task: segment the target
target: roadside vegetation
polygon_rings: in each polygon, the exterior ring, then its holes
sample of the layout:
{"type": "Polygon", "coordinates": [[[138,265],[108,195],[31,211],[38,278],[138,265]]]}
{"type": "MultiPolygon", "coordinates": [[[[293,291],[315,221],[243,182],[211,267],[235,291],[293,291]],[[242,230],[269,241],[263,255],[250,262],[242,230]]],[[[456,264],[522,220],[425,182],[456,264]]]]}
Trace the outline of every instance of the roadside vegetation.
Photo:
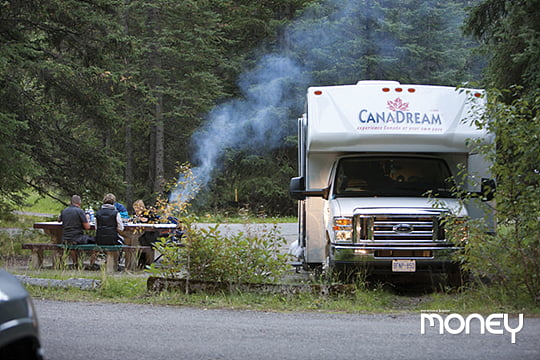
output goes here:
{"type": "Polygon", "coordinates": [[[484,87],[488,88],[487,111],[483,119],[475,124],[495,136],[495,144],[477,147],[478,151],[492,162],[491,173],[497,183],[494,201],[489,204],[495,215],[497,229],[494,234],[486,235],[481,224],[469,226],[469,237],[463,260],[465,267],[474,278],[489,281],[491,288],[496,290],[500,299],[516,299],[526,298],[530,304],[540,305],[540,141],[540,73],[537,66],[537,59],[540,53],[537,31],[531,30],[538,27],[538,10],[534,1],[511,2],[486,1],[472,9],[465,24],[465,31],[483,42],[482,50],[491,54],[486,70],[484,87]],[[522,34],[531,32],[537,34],[529,39],[522,34]]]}
{"type": "MultiPolygon", "coordinates": [[[[1,266],[16,274],[37,278],[64,280],[76,278],[94,279],[100,281],[100,286],[92,290],[83,290],[73,287],[67,288],[44,286],[27,285],[28,291],[36,298],[66,301],[88,301],[198,307],[216,309],[238,309],[268,311],[314,311],[356,313],[413,313],[425,310],[437,310],[464,313],[476,312],[486,314],[498,312],[513,313],[523,313],[529,316],[540,316],[540,307],[525,293],[516,294],[508,292],[506,288],[496,283],[488,285],[481,282],[469,283],[460,289],[449,288],[443,282],[419,285],[397,284],[383,280],[358,278],[342,293],[333,295],[316,293],[280,294],[234,290],[203,293],[198,292],[186,294],[182,291],[170,291],[152,292],[147,290],[147,280],[149,276],[161,274],[142,271],[107,274],[104,270],[98,271],[78,270],[71,267],[55,270],[46,268],[41,270],[29,270],[27,266],[30,254],[22,252],[20,245],[24,242],[47,242],[49,237],[34,231],[29,231],[23,235],[9,236],[0,232],[1,266]]],[[[282,266],[274,268],[274,277],[281,273],[282,279],[273,281],[287,284],[328,284],[323,278],[304,274],[299,275],[284,261],[282,266]]],[[[238,260],[238,254],[231,250],[230,255],[214,266],[205,276],[217,276],[219,272],[236,266],[250,272],[252,264],[245,269],[246,264],[235,265],[233,260],[238,260]]],[[[203,265],[203,261],[208,261],[208,255],[213,253],[205,246],[206,257],[193,260],[193,264],[203,265]]],[[[17,223],[30,225],[36,218],[23,216],[13,216],[24,218],[17,223]]],[[[222,239],[217,232],[219,228],[207,231],[217,240],[222,239]]],[[[185,268],[180,266],[175,269],[185,276],[185,268]]],[[[266,281],[255,276],[251,281],[266,281]]],[[[224,256],[223,252],[218,252],[219,256],[224,256]]],[[[231,277],[225,281],[235,281],[231,277]]],[[[237,280],[246,280],[245,276],[237,280]]],[[[205,275],[201,272],[193,274],[205,275]]]]}
{"type": "Polygon", "coordinates": [[[253,292],[227,291],[215,293],[201,293],[187,294],[177,291],[147,292],[146,277],[139,274],[106,275],[102,273],[92,273],[77,271],[54,271],[46,270],[39,272],[23,271],[28,276],[45,278],[64,279],[84,277],[102,281],[101,286],[94,290],[83,290],[76,288],[62,288],[27,285],[27,288],[34,298],[64,301],[86,301],[198,307],[212,309],[228,309],[270,311],[314,311],[356,313],[386,313],[390,314],[409,313],[431,310],[465,313],[479,313],[483,314],[498,313],[522,313],[528,316],[540,316],[540,309],[529,301],[526,296],[510,298],[497,288],[482,286],[477,286],[460,291],[440,289],[433,291],[426,287],[427,293],[421,290],[414,292],[408,291],[401,293],[394,286],[383,283],[368,284],[362,283],[354,284],[353,291],[338,295],[325,295],[308,293],[276,295],[253,292]]]}
{"type": "MultiPolygon", "coordinates": [[[[290,259],[282,250],[285,244],[275,224],[267,223],[255,231],[254,224],[269,219],[261,214],[253,214],[246,210],[239,212],[235,221],[244,224],[244,231],[236,235],[226,236],[221,233],[219,223],[228,223],[231,219],[206,218],[218,223],[206,229],[199,229],[194,224],[201,218],[190,214],[189,198],[185,203],[170,204],[164,200],[157,209],[163,217],[174,216],[179,218],[187,231],[181,238],[181,245],[167,237],[155,245],[162,256],[162,261],[152,264],[148,269],[111,275],[101,271],[73,270],[70,266],[59,270],[27,270],[29,254],[21,251],[22,242],[47,242],[50,238],[40,232],[31,230],[32,224],[43,219],[35,216],[12,214],[2,219],[1,227],[17,227],[23,230],[17,234],[0,233],[0,260],[2,265],[15,273],[39,278],[54,279],[85,278],[99,280],[101,285],[95,290],[82,290],[75,288],[27,286],[34,297],[70,301],[102,301],[166,305],[282,311],[303,311],[372,312],[394,313],[433,310],[466,313],[476,312],[483,313],[505,312],[540,315],[537,299],[528,291],[530,279],[534,279],[535,269],[530,267],[537,259],[531,257],[538,248],[530,248],[531,254],[523,254],[523,262],[507,258],[505,254],[521,250],[512,239],[521,239],[512,233],[515,227],[502,226],[506,241],[501,243],[496,236],[487,240],[473,231],[469,247],[464,259],[472,279],[459,289],[449,287],[443,282],[426,283],[421,286],[395,283],[360,276],[350,281],[346,291],[333,295],[316,293],[286,294],[271,294],[234,290],[204,293],[185,291],[163,291],[156,293],[147,290],[148,276],[229,283],[297,283],[326,285],[332,283],[339,283],[341,279],[316,276],[297,276],[288,263],[290,259]],[[528,276],[516,276],[529,271],[528,276]]],[[[47,200],[29,202],[21,211],[26,212],[35,211],[35,205],[47,200]]],[[[47,214],[54,213],[59,209],[44,207],[39,211],[47,214]]],[[[184,168],[184,178],[191,178],[190,168],[184,168]]],[[[498,195],[503,205],[507,199],[498,195]]],[[[283,220],[273,219],[276,223],[283,220]]]]}

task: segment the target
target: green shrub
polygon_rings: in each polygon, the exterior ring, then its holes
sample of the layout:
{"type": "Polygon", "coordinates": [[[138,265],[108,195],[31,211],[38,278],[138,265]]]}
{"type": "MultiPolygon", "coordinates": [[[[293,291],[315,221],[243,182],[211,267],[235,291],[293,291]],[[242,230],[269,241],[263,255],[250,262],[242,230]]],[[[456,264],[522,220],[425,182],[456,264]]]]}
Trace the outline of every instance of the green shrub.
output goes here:
{"type": "Polygon", "coordinates": [[[50,237],[37,231],[33,230],[22,230],[17,234],[10,234],[6,232],[0,232],[0,254],[2,258],[7,258],[11,256],[24,254],[28,255],[30,254],[28,250],[22,251],[22,243],[42,242],[46,242],[50,241],[50,237]]]}
{"type": "Polygon", "coordinates": [[[492,160],[491,172],[497,178],[497,190],[494,203],[497,228],[496,234],[488,235],[482,232],[478,226],[470,226],[469,240],[464,257],[466,268],[474,275],[489,279],[494,285],[499,286],[508,294],[515,297],[525,292],[533,303],[540,301],[540,121],[538,114],[540,106],[540,94],[534,98],[534,104],[519,98],[509,105],[498,101],[505,95],[501,93],[492,93],[489,101],[486,119],[480,124],[496,135],[496,145],[479,149],[492,160]]]}
{"type": "Polygon", "coordinates": [[[236,283],[243,282],[273,282],[280,279],[287,267],[287,255],[280,252],[280,248],[285,244],[285,240],[280,234],[276,224],[270,224],[258,226],[257,230],[250,224],[246,222],[244,231],[235,235],[226,236],[221,233],[218,224],[208,229],[194,227],[187,218],[183,222],[186,232],[182,239],[182,245],[179,246],[168,239],[164,239],[156,243],[156,248],[162,256],[162,261],[149,267],[148,271],[155,275],[167,277],[182,277],[187,279],[236,283]]]}

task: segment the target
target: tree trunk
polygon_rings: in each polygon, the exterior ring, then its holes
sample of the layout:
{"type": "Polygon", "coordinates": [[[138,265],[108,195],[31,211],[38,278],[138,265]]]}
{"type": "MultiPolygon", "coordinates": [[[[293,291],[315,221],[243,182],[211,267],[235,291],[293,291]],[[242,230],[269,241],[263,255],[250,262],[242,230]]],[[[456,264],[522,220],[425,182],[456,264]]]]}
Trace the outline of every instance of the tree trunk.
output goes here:
{"type": "MultiPolygon", "coordinates": [[[[129,209],[134,200],[134,177],[133,168],[134,164],[132,134],[132,116],[130,96],[129,91],[127,91],[125,97],[125,120],[124,124],[125,138],[124,149],[126,165],[125,168],[125,180],[126,184],[125,195],[126,207],[129,209]]],[[[126,35],[129,35],[129,14],[128,12],[130,0],[124,0],[125,7],[125,11],[123,19],[124,23],[124,31],[126,35]]],[[[124,64],[127,68],[129,61],[126,57],[124,60],[124,64]]]]}
{"type": "Polygon", "coordinates": [[[148,15],[149,28],[153,33],[153,42],[150,46],[150,52],[149,57],[150,65],[150,69],[153,69],[153,74],[151,86],[155,101],[155,109],[150,152],[150,178],[153,190],[155,194],[159,194],[163,191],[164,169],[164,139],[163,102],[162,79],[160,73],[162,68],[159,39],[161,35],[161,22],[159,9],[150,7],[148,15]]]}
{"type": "Polygon", "coordinates": [[[134,195],[133,191],[134,183],[133,166],[134,162],[133,155],[132,130],[132,126],[131,121],[130,114],[128,109],[126,109],[125,134],[125,145],[124,149],[126,158],[125,174],[126,188],[125,196],[126,206],[130,206],[127,204],[132,204],[134,200],[134,195]]]}
{"type": "Polygon", "coordinates": [[[156,103],[155,126],[155,164],[154,193],[159,194],[163,191],[164,181],[164,132],[163,109],[163,95],[161,91],[157,95],[156,103]]]}

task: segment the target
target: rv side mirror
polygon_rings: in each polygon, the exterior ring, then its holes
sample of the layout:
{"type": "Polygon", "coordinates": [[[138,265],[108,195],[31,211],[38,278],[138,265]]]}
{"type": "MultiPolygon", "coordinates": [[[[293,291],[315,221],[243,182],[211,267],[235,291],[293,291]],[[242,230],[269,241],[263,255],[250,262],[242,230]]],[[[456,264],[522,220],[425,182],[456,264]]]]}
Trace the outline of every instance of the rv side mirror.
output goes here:
{"type": "Polygon", "coordinates": [[[321,197],[327,200],[329,195],[329,188],[319,189],[315,189],[305,190],[305,181],[304,177],[295,177],[290,180],[289,192],[292,198],[296,200],[304,200],[308,197],[321,197]]]}
{"type": "Polygon", "coordinates": [[[321,189],[321,195],[323,199],[328,200],[330,191],[330,187],[325,187],[327,188],[321,189]]]}
{"type": "Polygon", "coordinates": [[[305,200],[306,197],[305,192],[305,181],[304,177],[295,177],[291,179],[289,188],[289,192],[291,196],[294,200],[305,200]]]}
{"type": "Polygon", "coordinates": [[[496,188],[496,184],[494,179],[484,178],[482,178],[481,183],[481,193],[480,195],[483,201],[489,201],[493,200],[496,188]]]}

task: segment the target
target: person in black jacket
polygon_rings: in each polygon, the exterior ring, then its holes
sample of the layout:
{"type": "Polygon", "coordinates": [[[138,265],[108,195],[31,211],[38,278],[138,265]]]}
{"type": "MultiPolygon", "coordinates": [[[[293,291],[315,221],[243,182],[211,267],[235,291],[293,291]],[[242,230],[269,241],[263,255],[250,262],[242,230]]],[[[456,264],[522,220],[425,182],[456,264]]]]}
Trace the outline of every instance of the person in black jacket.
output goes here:
{"type": "Polygon", "coordinates": [[[96,243],[99,245],[123,245],[123,238],[117,232],[125,230],[120,213],[116,210],[115,205],[116,199],[114,195],[109,193],[104,196],[103,204],[96,214],[96,243]]]}

